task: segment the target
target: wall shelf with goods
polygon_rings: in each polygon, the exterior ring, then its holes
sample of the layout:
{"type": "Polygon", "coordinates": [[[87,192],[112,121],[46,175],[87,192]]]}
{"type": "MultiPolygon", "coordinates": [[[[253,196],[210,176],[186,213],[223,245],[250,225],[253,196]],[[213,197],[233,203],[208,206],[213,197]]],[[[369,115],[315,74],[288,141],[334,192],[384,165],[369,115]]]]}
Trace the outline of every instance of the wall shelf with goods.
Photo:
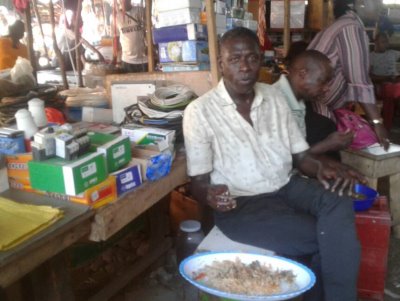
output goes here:
{"type": "Polygon", "coordinates": [[[332,0],[310,0],[306,1],[302,0],[266,0],[266,13],[267,33],[274,47],[279,47],[283,48],[283,52],[286,53],[291,43],[302,40],[309,42],[317,32],[326,27],[333,22],[333,17],[331,12],[332,0]]]}

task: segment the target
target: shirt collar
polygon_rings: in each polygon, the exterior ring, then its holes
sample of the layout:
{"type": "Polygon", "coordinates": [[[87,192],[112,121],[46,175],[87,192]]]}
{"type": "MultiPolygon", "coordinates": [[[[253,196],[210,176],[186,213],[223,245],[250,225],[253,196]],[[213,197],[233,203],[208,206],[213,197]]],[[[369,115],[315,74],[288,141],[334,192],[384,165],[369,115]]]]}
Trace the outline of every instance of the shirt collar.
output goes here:
{"type": "Polygon", "coordinates": [[[281,92],[284,94],[288,104],[291,110],[298,111],[302,111],[305,109],[305,105],[303,101],[299,101],[294,94],[289,82],[286,76],[285,75],[281,75],[277,83],[277,84],[280,88],[281,92]]]}
{"type": "MultiPolygon", "coordinates": [[[[218,98],[219,103],[223,106],[229,106],[233,105],[236,109],[236,105],[234,102],[226,89],[223,79],[222,77],[217,86],[216,90],[219,100],[218,98]]],[[[252,108],[256,107],[260,105],[264,99],[257,83],[254,86],[255,96],[252,104],[252,108]]]]}
{"type": "Polygon", "coordinates": [[[351,18],[357,20],[363,27],[364,25],[364,24],[359,15],[355,12],[351,10],[350,10],[348,11],[347,11],[345,15],[344,16],[344,17],[351,18]]]}

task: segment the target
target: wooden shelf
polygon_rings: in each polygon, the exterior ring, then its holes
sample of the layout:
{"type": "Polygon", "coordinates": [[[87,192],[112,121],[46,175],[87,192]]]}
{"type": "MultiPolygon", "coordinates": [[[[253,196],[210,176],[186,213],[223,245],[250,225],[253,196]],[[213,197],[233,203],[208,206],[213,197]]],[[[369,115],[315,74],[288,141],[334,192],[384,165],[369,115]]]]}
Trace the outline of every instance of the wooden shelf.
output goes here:
{"type": "MultiPolygon", "coordinates": [[[[305,28],[291,28],[290,31],[292,33],[301,33],[313,31],[317,31],[305,28]]],[[[266,30],[268,31],[266,32],[275,33],[283,33],[284,29],[282,28],[270,28],[266,30]]]]}

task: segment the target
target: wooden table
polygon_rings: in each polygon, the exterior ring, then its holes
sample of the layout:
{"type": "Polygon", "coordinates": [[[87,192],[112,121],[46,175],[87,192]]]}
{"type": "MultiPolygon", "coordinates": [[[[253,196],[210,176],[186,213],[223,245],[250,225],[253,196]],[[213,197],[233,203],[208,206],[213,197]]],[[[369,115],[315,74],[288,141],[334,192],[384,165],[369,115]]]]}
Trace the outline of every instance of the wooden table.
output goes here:
{"type": "Polygon", "coordinates": [[[366,176],[369,182],[369,186],[377,190],[378,180],[379,178],[388,176],[389,178],[390,211],[392,217],[393,231],[396,237],[400,239],[400,152],[389,153],[377,156],[377,155],[370,154],[364,151],[346,150],[341,152],[342,162],[351,166],[366,176]]]}
{"type": "MultiPolygon", "coordinates": [[[[64,250],[83,237],[87,237],[90,232],[90,224],[94,213],[89,207],[73,203],[69,203],[54,199],[41,195],[14,190],[9,190],[1,194],[2,197],[8,198],[16,201],[33,204],[54,206],[62,209],[64,213],[63,218],[25,242],[10,250],[0,252],[0,287],[5,288],[12,284],[50,259],[55,257],[64,250]]],[[[52,273],[55,278],[54,270],[46,269],[46,271],[42,270],[40,276],[44,278],[52,273]]],[[[45,293],[48,294],[50,299],[57,300],[52,297],[52,289],[50,286],[45,293]]]]}
{"type": "MultiPolygon", "coordinates": [[[[173,163],[170,174],[155,182],[146,182],[135,190],[124,195],[116,201],[94,211],[86,206],[54,199],[41,195],[14,190],[9,190],[1,195],[17,201],[29,200],[29,203],[43,204],[61,207],[64,211],[64,218],[23,244],[6,252],[0,252],[0,288],[6,288],[16,282],[29,273],[30,281],[35,297],[29,298],[29,292],[27,297],[22,299],[38,300],[42,301],[47,300],[56,301],[61,300],[70,301],[74,299],[69,282],[69,275],[65,256],[61,256],[63,251],[79,240],[88,238],[93,241],[105,241],[140,215],[146,211],[154,211],[155,215],[159,214],[156,204],[176,187],[187,181],[186,168],[186,161],[184,156],[178,156],[173,163]],[[55,281],[51,282],[51,276],[55,281]]],[[[131,279],[144,270],[171,247],[171,240],[164,237],[165,229],[162,216],[151,221],[151,233],[154,237],[151,242],[156,247],[132,269],[108,285],[89,300],[107,300],[119,290],[129,283],[131,279]],[[155,241],[159,236],[164,239],[155,241]]]]}
{"type": "Polygon", "coordinates": [[[119,200],[97,210],[92,224],[89,239],[97,242],[106,240],[116,233],[140,215],[146,212],[151,213],[150,222],[150,232],[151,238],[149,242],[149,252],[137,263],[129,267],[126,267],[126,271],[104,287],[87,301],[106,301],[131,282],[132,279],[144,271],[153,263],[172,247],[172,242],[168,235],[169,230],[167,217],[165,213],[165,209],[159,201],[169,194],[173,189],[187,181],[186,166],[186,160],[184,156],[177,156],[174,162],[170,173],[166,176],[154,182],[146,182],[135,190],[122,196],[119,200]]]}

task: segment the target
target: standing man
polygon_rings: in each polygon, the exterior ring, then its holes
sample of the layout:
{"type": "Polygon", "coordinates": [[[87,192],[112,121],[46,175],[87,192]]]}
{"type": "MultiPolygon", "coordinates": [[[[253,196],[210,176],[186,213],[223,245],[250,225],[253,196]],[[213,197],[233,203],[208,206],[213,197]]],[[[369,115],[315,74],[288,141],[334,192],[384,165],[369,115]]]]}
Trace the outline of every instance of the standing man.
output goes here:
{"type": "Polygon", "coordinates": [[[147,51],[145,43],[146,39],[145,32],[145,11],[143,7],[139,6],[132,6],[131,0],[124,0],[124,7],[117,12],[117,23],[116,23],[119,33],[119,37],[122,50],[122,67],[124,71],[128,73],[135,72],[146,72],[148,69],[148,64],[147,51]]]}
{"type": "Polygon", "coordinates": [[[206,203],[214,209],[215,224],[232,240],[272,250],[284,256],[312,256],[311,267],[317,276],[317,285],[303,297],[305,301],[356,301],[356,286],[360,257],[360,247],[355,230],[353,206],[351,198],[339,195],[348,187],[350,179],[317,161],[308,154],[308,147],[282,95],[276,88],[257,82],[262,59],[256,34],[242,27],[227,31],[220,40],[219,67],[223,77],[218,86],[191,103],[185,110],[183,125],[189,175],[192,179],[192,193],[195,198],[206,203]],[[306,178],[291,173],[294,166],[304,174],[317,179],[306,178]]]}

